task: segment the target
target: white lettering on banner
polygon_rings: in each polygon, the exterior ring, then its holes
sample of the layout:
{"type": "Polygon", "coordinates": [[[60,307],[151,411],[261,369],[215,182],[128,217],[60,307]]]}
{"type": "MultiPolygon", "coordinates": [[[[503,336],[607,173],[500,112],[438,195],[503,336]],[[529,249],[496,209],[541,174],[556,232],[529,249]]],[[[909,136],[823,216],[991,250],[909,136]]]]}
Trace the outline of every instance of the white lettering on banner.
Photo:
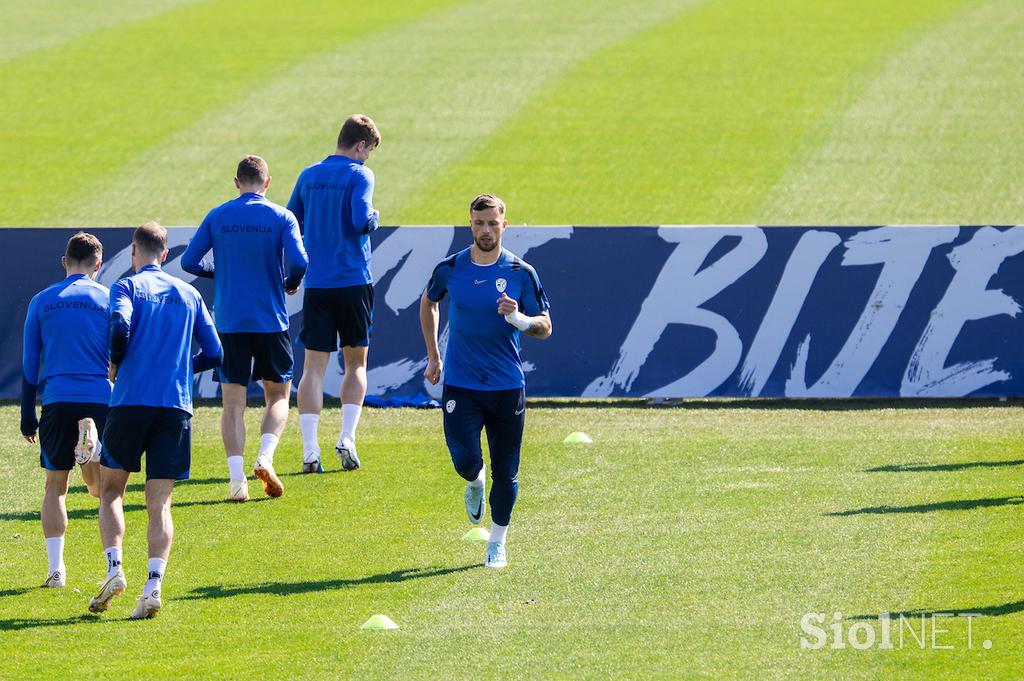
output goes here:
{"type": "Polygon", "coordinates": [[[986,287],[1005,259],[1024,252],[1024,228],[1016,227],[1001,231],[987,226],[977,231],[970,241],[954,248],[947,257],[956,272],[943,297],[934,310],[926,327],[909,360],[900,389],[901,396],[933,396],[966,395],[993,383],[1010,379],[1010,373],[1003,371],[993,371],[995,358],[946,366],[945,362],[965,322],[1001,315],[1018,316],[1022,306],[1001,290],[991,290],[986,287]]]}
{"type": "Polygon", "coordinates": [[[399,227],[373,250],[372,267],[375,281],[380,282],[392,269],[399,268],[382,299],[396,315],[418,301],[430,278],[434,268],[448,254],[455,232],[454,226],[436,227],[399,227]]]}
{"type": "Polygon", "coordinates": [[[760,394],[774,369],[820,268],[833,249],[842,241],[835,232],[807,231],[800,239],[789,258],[769,307],[754,338],[740,372],[740,390],[752,396],[760,394]]]}
{"type": "Polygon", "coordinates": [[[785,396],[790,397],[844,397],[852,395],[878,356],[893,330],[915,285],[918,281],[932,251],[936,246],[954,241],[959,231],[959,227],[939,227],[919,228],[902,226],[879,228],[856,233],[846,241],[842,266],[883,264],[883,268],[856,325],[832,363],[818,381],[809,387],[806,381],[806,369],[811,339],[810,333],[799,346],[791,375],[785,386],[785,396]]]}
{"type": "Polygon", "coordinates": [[[721,227],[661,227],[658,233],[663,240],[676,244],[642,306],[610,372],[592,381],[583,392],[584,397],[607,397],[618,387],[629,390],[663,332],[672,324],[685,324],[710,329],[716,334],[715,348],[703,362],[684,376],[649,393],[650,397],[686,395],[703,396],[713,391],[732,374],[741,359],[743,347],[737,331],[727,319],[700,306],[729,286],[761,260],[767,250],[767,239],[762,229],[756,227],[725,226],[721,227]],[[699,269],[715,246],[725,237],[739,237],[739,244],[704,269],[699,269]]]}

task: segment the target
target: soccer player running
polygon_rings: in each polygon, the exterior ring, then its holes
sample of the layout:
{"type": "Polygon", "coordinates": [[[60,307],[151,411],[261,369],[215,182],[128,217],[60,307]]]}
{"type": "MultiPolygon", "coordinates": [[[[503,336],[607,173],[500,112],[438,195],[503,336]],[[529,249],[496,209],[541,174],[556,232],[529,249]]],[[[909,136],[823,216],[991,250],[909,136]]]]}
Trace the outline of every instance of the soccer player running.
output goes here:
{"type": "Polygon", "coordinates": [[[253,471],[269,497],[280,497],[285,490],[273,467],[273,456],[288,416],[293,360],[285,293],[294,295],[309,264],[296,220],[290,211],[264,198],[271,180],[267,163],[260,156],[248,155],[239,162],[234,182],[241,195],[209,211],[181,258],[182,269],[197,276],[215,279],[215,322],[224,350],[224,361],[219,370],[223,403],[221,427],[230,479],[228,500],[242,502],[250,498],[243,466],[246,437],[244,419],[249,380],[262,380],[266,407],[262,421],[260,446],[253,471]],[[202,259],[212,248],[214,263],[202,259]],[[288,268],[286,277],[283,256],[287,256],[288,268]]]}
{"type": "Polygon", "coordinates": [[[135,274],[118,280],[111,288],[109,337],[110,351],[109,377],[114,383],[101,454],[99,523],[108,569],[105,581],[89,605],[90,612],[106,612],[113,598],[124,592],[127,586],[122,564],[122,543],[125,532],[123,498],[130,473],[140,471],[143,452],[147,454],[145,495],[148,514],[148,579],[130,619],[153,618],[162,607],[161,586],[172,542],[171,498],[174,482],[190,476],[193,373],[220,366],[223,349],[201,295],[191,286],[160,269],[168,253],[166,229],[153,221],[136,228],[132,243],[132,260],[135,274]],[[193,354],[193,338],[198,342],[202,352],[193,354]]]}
{"type": "Polygon", "coordinates": [[[424,377],[436,386],[444,368],[443,417],[445,437],[456,471],[468,482],[464,502],[470,523],[480,524],[485,510],[485,468],[482,457],[481,430],[486,430],[490,454],[492,485],[490,496],[492,524],[484,566],[499,569],[507,564],[506,537],[518,490],[517,478],[525,416],[525,378],[520,355],[520,331],[541,340],[550,337],[552,328],[548,302],[534,268],[500,246],[507,224],[504,201],[490,194],[478,195],[470,205],[470,223],[474,244],[438,264],[420,300],[420,319],[428,356],[424,377]],[[438,302],[448,294],[450,301],[448,309],[448,340],[444,362],[440,359],[438,344],[438,302]]]}
{"type": "Polygon", "coordinates": [[[366,363],[372,324],[373,298],[370,235],[378,226],[378,212],[373,208],[374,174],[364,164],[381,141],[380,133],[370,117],[356,114],[349,117],[341,127],[334,154],[303,170],[299,176],[288,206],[300,223],[309,259],[303,302],[303,326],[300,337],[305,349],[303,370],[297,397],[303,445],[303,473],[323,472],[318,441],[318,423],[323,404],[323,381],[330,355],[340,344],[344,365],[344,377],[341,384],[342,426],[335,450],[343,471],[357,470],[360,464],[355,444],[357,426],[366,392],[366,363]]]}
{"type": "Polygon", "coordinates": [[[95,236],[80,231],[69,239],[62,262],[67,278],[37,293],[30,302],[24,326],[21,431],[28,443],[40,442],[40,464],[45,470],[45,489],[41,509],[41,518],[49,564],[48,576],[43,587],[65,587],[67,574],[63,557],[64,538],[68,523],[65,506],[69,473],[76,463],[81,465],[82,477],[90,493],[99,497],[99,458],[98,429],[104,428],[111,388],[107,375],[108,362],[107,333],[109,321],[109,290],[94,280],[102,263],[102,245],[95,236]],[[44,381],[41,423],[36,417],[35,404],[39,382],[44,381]]]}

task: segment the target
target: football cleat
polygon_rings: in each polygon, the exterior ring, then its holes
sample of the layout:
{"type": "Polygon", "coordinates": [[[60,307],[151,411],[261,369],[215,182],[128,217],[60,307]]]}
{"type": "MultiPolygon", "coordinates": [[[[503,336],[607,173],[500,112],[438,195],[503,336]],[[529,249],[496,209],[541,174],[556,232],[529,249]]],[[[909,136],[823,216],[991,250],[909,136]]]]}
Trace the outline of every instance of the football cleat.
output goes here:
{"type": "Polygon", "coordinates": [[[467,483],[465,494],[465,506],[467,515],[470,522],[475,525],[480,524],[484,514],[486,505],[485,500],[485,486],[475,487],[470,483],[467,483]]]}
{"type": "Polygon", "coordinates": [[[353,471],[359,469],[360,465],[360,461],[357,455],[356,449],[353,441],[349,440],[343,440],[341,445],[336,446],[336,455],[344,471],[353,471]]]}
{"type": "Polygon", "coordinates": [[[231,480],[229,483],[229,494],[226,501],[239,502],[244,502],[249,499],[248,486],[247,480],[243,479],[244,480],[231,480]]]}
{"type": "Polygon", "coordinates": [[[303,461],[302,468],[302,473],[324,473],[324,470],[318,457],[317,459],[310,461],[303,461]]]}
{"type": "Polygon", "coordinates": [[[78,438],[74,451],[76,463],[83,465],[90,462],[93,458],[93,454],[97,449],[99,439],[97,430],[94,419],[87,417],[78,421],[78,427],[79,431],[78,438]]]}
{"type": "Polygon", "coordinates": [[[43,585],[44,588],[63,588],[66,584],[66,573],[59,569],[54,571],[48,576],[43,585]]]}
{"type": "Polygon", "coordinates": [[[153,590],[148,596],[144,594],[139,597],[133,612],[129,615],[129,619],[137,620],[155,618],[162,606],[162,602],[160,594],[160,588],[153,590]]]}
{"type": "Polygon", "coordinates": [[[488,542],[486,557],[485,567],[494,569],[503,568],[507,566],[507,558],[504,543],[496,542],[488,542]]]}
{"type": "Polygon", "coordinates": [[[97,594],[90,602],[88,608],[91,613],[101,613],[106,611],[114,598],[120,595],[125,591],[127,586],[125,576],[123,571],[119,570],[116,574],[105,581],[97,594]]]}
{"type": "Polygon", "coordinates": [[[270,497],[276,498],[282,496],[284,491],[283,485],[276,473],[269,459],[261,458],[258,457],[252,474],[261,481],[265,493],[270,497]]]}

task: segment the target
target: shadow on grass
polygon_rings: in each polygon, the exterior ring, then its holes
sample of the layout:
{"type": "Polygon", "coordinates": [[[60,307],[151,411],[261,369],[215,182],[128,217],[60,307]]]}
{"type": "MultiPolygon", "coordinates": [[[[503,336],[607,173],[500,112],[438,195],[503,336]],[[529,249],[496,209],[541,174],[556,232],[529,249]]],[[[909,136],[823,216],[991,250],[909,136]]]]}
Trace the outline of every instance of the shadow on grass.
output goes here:
{"type": "Polygon", "coordinates": [[[95,615],[84,614],[75,616],[55,619],[29,618],[22,618],[0,619],[0,631],[15,631],[38,628],[67,626],[83,624],[92,624],[122,622],[128,621],[121,619],[103,618],[95,615]]]}
{"type": "MultiPolygon", "coordinates": [[[[205,500],[173,502],[171,510],[196,506],[229,505],[239,505],[238,503],[224,499],[216,499],[214,500],[205,500]]],[[[39,521],[40,515],[38,511],[26,512],[0,513],[0,520],[13,521],[39,521]]],[[[68,520],[98,518],[98,508],[92,508],[67,510],[68,520]]],[[[123,508],[125,512],[146,511],[145,504],[124,504],[123,508]]],[[[247,504],[270,501],[271,497],[257,497],[248,499],[247,504]]]]}
{"type": "MultiPolygon", "coordinates": [[[[895,620],[901,617],[908,618],[915,618],[945,615],[959,616],[964,615],[974,615],[998,617],[999,616],[1016,614],[1024,612],[1024,600],[999,605],[987,606],[981,606],[970,608],[923,609],[889,613],[890,618],[895,620]]],[[[850,616],[850,620],[878,620],[878,614],[865,615],[850,616]]]]}
{"type": "Polygon", "coordinates": [[[653,408],[698,409],[705,410],[750,409],[835,411],[849,411],[890,409],[999,408],[1020,407],[1024,402],[1018,398],[1001,401],[997,398],[941,398],[919,399],[897,398],[833,398],[829,399],[813,398],[809,399],[795,398],[689,398],[681,399],[621,398],[597,399],[563,398],[529,398],[527,407],[548,409],[571,408],[629,408],[638,409],[653,408]]]}
{"type": "Polygon", "coordinates": [[[289,477],[306,476],[331,475],[349,472],[352,471],[345,471],[339,468],[335,469],[326,469],[321,473],[306,473],[302,471],[295,471],[284,473],[277,472],[279,477],[289,477]]]}
{"type": "Polygon", "coordinates": [[[888,506],[868,507],[838,512],[825,513],[824,516],[837,517],[871,514],[924,513],[938,511],[953,511],[1016,505],[1024,504],[1024,497],[1020,496],[1009,497],[957,500],[906,506],[888,506]]]}
{"type": "Polygon", "coordinates": [[[981,461],[946,464],[897,464],[882,466],[867,469],[863,472],[951,472],[977,468],[998,468],[1024,465],[1024,460],[1006,460],[1002,461],[981,461]]]}
{"type": "Polygon", "coordinates": [[[24,587],[0,590],[0,597],[9,597],[21,595],[43,588],[39,586],[34,587],[24,587]]]}
{"type": "MultiPolygon", "coordinates": [[[[228,484],[229,478],[201,478],[199,479],[191,479],[175,482],[175,488],[179,488],[185,486],[196,486],[216,484],[228,484]]],[[[145,492],[145,483],[132,483],[126,486],[126,491],[131,492],[145,492]]],[[[69,487],[69,493],[88,493],[88,488],[84,485],[75,485],[69,487]]]]}
{"type": "Polygon", "coordinates": [[[397,583],[418,579],[441,576],[481,568],[480,563],[451,568],[410,568],[358,578],[291,582],[266,582],[254,584],[233,586],[215,585],[193,589],[186,595],[175,600],[202,600],[214,598],[228,598],[237,596],[266,594],[284,596],[329,590],[334,590],[372,584],[397,583]]]}

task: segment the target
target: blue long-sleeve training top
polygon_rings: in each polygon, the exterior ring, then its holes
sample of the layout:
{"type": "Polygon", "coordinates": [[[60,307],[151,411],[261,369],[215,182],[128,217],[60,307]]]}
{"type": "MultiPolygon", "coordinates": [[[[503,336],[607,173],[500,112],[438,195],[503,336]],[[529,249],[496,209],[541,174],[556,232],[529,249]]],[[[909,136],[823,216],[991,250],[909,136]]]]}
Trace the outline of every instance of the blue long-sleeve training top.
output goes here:
{"type": "Polygon", "coordinates": [[[119,367],[109,406],[147,406],[177,408],[192,414],[193,373],[219,365],[222,358],[222,347],[208,310],[199,293],[194,287],[164,272],[157,265],[147,265],[133,275],[119,280],[110,289],[110,359],[119,367]],[[200,352],[195,354],[193,342],[199,344],[200,352]]]}
{"type": "Polygon", "coordinates": [[[107,344],[107,330],[109,322],[109,290],[85,275],[75,274],[43,290],[30,300],[24,326],[22,363],[23,369],[23,417],[32,416],[29,420],[34,422],[36,389],[40,382],[44,383],[43,404],[61,402],[108,403],[112,391],[108,377],[109,354],[107,344]]]}
{"type": "Polygon", "coordinates": [[[217,330],[222,333],[252,332],[260,333],[285,331],[290,327],[284,289],[297,289],[307,269],[308,260],[296,218],[291,212],[256,193],[246,193],[211,210],[200,225],[180,260],[183,269],[197,276],[214,278],[214,313],[217,330]],[[213,262],[203,259],[212,248],[213,262]]]}
{"type": "Polygon", "coordinates": [[[306,277],[306,288],[338,288],[372,283],[370,234],[378,228],[378,214],[372,205],[374,178],[372,171],[360,162],[341,155],[333,155],[301,171],[287,207],[299,221],[309,259],[309,266],[306,277]]]}

